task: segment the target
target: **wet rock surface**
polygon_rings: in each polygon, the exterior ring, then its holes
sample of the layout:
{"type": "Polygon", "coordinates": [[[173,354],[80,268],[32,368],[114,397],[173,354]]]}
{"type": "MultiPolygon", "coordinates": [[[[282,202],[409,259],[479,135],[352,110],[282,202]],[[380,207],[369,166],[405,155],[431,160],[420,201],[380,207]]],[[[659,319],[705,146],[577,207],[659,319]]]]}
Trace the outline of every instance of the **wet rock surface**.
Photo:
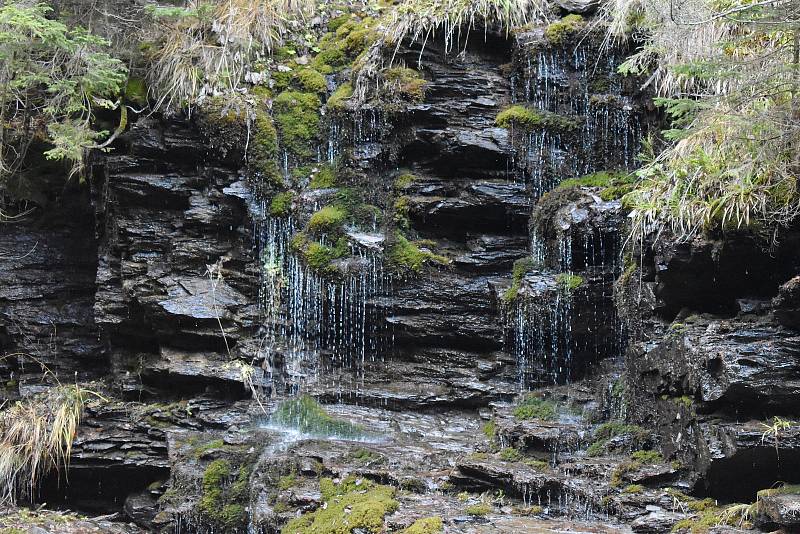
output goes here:
{"type": "MultiPolygon", "coordinates": [[[[630,167],[637,142],[652,120],[636,81],[616,79],[621,49],[596,70],[597,36],[560,48],[547,43],[542,27],[507,37],[489,32],[462,53],[445,53],[441,40],[398,48],[399,59],[422,66],[426,97],[385,122],[373,121],[386,132],[354,141],[348,164],[369,174],[375,198],[394,187],[407,208],[406,237],[440,259],[390,277],[373,260],[398,241],[387,228],[346,228],[342,233],[354,254],[335,263],[342,280],[308,276],[295,262],[289,312],[265,316],[266,283],[262,236],[271,219],[252,221],[266,211],[239,167],[240,136],[214,141],[214,124],[182,117],[140,117],[96,169],[91,192],[69,189],[57,210],[39,213],[0,235],[0,339],[3,400],[15,400],[43,389],[41,366],[18,355],[30,354],[66,382],[79,381],[94,390],[75,438],[67,477],[55,472],[42,482],[41,500],[105,517],[65,521],[20,519],[29,532],[276,532],[297,515],[326,509],[326,488],[338,483],[389,485],[398,506],[385,516],[386,529],[397,533],[423,518],[440,518],[444,533],[667,532],[712,512],[715,526],[729,502],[759,503],[759,526],[798,528],[798,498],[791,486],[762,497],[757,493],[780,482],[800,482],[800,428],[791,420],[800,403],[798,247],[791,231],[769,255],[749,235],[678,242],[667,236],[623,257],[625,207],[599,187],[568,186],[543,194],[561,180],[600,170],[630,167]],[[495,116],[514,101],[558,114],[572,126],[561,132],[498,128],[495,116]],[[308,432],[305,420],[276,423],[283,396],[300,390],[324,402],[309,416],[354,433],[308,432]],[[403,186],[386,186],[401,171],[414,177],[403,186]],[[314,344],[312,336],[334,338],[314,344]]],[[[339,191],[321,188],[298,195],[290,236],[339,191]]],[[[595,2],[561,1],[563,12],[590,13],[595,2]]]]}

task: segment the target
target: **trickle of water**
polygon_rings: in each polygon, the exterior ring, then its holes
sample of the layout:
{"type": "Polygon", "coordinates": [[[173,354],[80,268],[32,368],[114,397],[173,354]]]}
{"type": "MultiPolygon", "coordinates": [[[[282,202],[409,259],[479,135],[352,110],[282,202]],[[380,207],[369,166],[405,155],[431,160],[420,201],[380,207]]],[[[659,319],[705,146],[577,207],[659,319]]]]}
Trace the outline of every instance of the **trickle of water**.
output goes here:
{"type": "Polygon", "coordinates": [[[353,389],[357,390],[363,382],[365,365],[383,357],[386,344],[380,307],[370,306],[370,298],[390,292],[390,279],[384,271],[380,254],[352,245],[348,264],[355,268],[335,280],[326,279],[308,268],[290,249],[290,241],[295,232],[295,221],[290,217],[269,217],[259,223],[258,230],[262,280],[259,299],[264,315],[265,334],[261,344],[261,355],[272,373],[273,384],[277,390],[295,394],[309,380],[334,386],[340,395],[353,389]],[[337,371],[354,371],[354,383],[335,383],[345,374],[337,371]]]}

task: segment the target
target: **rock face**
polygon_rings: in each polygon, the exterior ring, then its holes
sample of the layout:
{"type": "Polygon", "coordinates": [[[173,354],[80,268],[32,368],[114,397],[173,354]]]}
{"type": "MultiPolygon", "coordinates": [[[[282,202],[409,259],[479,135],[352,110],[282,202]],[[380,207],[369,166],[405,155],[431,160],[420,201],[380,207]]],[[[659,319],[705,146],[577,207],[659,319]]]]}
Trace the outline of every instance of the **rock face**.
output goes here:
{"type": "MultiPolygon", "coordinates": [[[[623,319],[633,334],[626,358],[634,419],[656,426],[661,434],[665,453],[678,457],[683,464],[692,466],[692,477],[698,491],[722,499],[749,502],[759,490],[773,486],[782,476],[795,470],[798,458],[791,424],[784,423],[784,416],[796,410],[798,372],[797,331],[792,328],[793,280],[786,282],[794,268],[794,248],[778,248],[767,254],[747,237],[736,236],[721,240],[699,238],[687,243],[672,243],[668,238],[652,247],[653,254],[644,254],[617,281],[617,300],[623,319]]],[[[792,233],[785,240],[792,243],[792,233]]]]}
{"type": "MultiPolygon", "coordinates": [[[[442,516],[446,532],[521,532],[574,527],[593,532],[627,531],[627,527],[541,522],[567,516],[624,522],[637,532],[665,532],[707,510],[728,502],[754,502],[759,490],[800,479],[800,429],[791,419],[800,406],[800,248],[793,228],[768,253],[754,236],[739,234],[680,241],[668,235],[624,252],[625,208],[616,191],[570,178],[632,168],[640,139],[655,119],[637,82],[615,74],[627,46],[606,52],[597,33],[553,44],[541,26],[507,36],[490,32],[453,54],[440,38],[397,48],[398,62],[421,65],[425,96],[390,110],[366,107],[345,118],[324,116],[329,131],[328,158],[345,168],[346,185],[301,190],[287,197],[289,215],[271,214],[273,205],[259,195],[270,188],[240,168],[248,132],[211,115],[137,118],[108,155],[93,162],[91,188],[67,188],[37,201],[47,207],[0,231],[0,369],[3,400],[16,400],[39,391],[43,367],[64,383],[80,382],[96,388],[74,441],[68,479],[56,473],[43,480],[40,498],[54,504],[126,518],[147,531],[276,532],[293,517],[326,508],[322,478],[397,486],[400,509],[386,517],[387,529],[401,531],[420,519],[442,516]],[[345,226],[338,237],[350,253],[331,259],[330,268],[312,272],[292,239],[329,202],[347,202],[355,186],[365,189],[373,227],[345,226]],[[313,407],[293,425],[275,420],[283,397],[302,392],[332,405],[327,413],[313,407]],[[512,104],[526,105],[546,118],[538,128],[498,127],[497,115],[512,104]],[[356,436],[303,430],[309,419],[359,429],[356,436]],[[403,240],[414,245],[404,269],[392,263],[391,251],[403,240]]],[[[797,529],[797,496],[789,486],[762,496],[757,524],[797,529]]],[[[590,13],[596,2],[559,2],[562,12],[590,13]]],[[[135,532],[137,528],[113,524],[106,531],[135,532]]],[[[340,75],[326,79],[333,89],[340,75]]]]}
{"type": "Polygon", "coordinates": [[[97,291],[93,310],[97,322],[106,334],[113,363],[122,370],[134,371],[141,382],[127,379],[123,387],[133,395],[140,395],[143,387],[152,382],[172,380],[194,388],[223,384],[231,378],[217,369],[232,354],[254,356],[253,334],[257,327],[259,275],[253,270],[252,244],[246,206],[246,188],[235,170],[221,166],[204,147],[202,137],[187,123],[140,120],[123,138],[122,145],[107,159],[106,181],[97,185],[100,242],[98,250],[97,291]],[[138,362],[147,362],[137,370],[138,362]]]}

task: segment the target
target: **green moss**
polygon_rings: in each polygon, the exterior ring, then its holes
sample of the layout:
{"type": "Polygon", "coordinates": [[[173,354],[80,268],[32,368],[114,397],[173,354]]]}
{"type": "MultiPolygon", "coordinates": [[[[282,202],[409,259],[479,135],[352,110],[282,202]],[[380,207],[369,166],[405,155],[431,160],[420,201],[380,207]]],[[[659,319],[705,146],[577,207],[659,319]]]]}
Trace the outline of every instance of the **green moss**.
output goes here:
{"type": "Polygon", "coordinates": [[[491,420],[483,425],[482,430],[483,433],[490,441],[495,439],[497,434],[497,425],[495,421],[491,420]]]}
{"type": "Polygon", "coordinates": [[[514,105],[500,112],[497,116],[495,122],[499,127],[508,128],[515,126],[524,130],[532,130],[538,128],[550,128],[562,130],[570,130],[575,129],[578,125],[575,119],[567,117],[541,110],[534,109],[520,105],[514,105]]]}
{"type": "Polygon", "coordinates": [[[270,418],[270,422],[281,426],[294,428],[306,434],[317,436],[334,436],[345,439],[363,437],[365,433],[364,429],[358,425],[331,417],[319,403],[307,394],[296,398],[282,402],[270,418]]]}
{"type": "Polygon", "coordinates": [[[662,463],[664,459],[660,453],[656,451],[648,450],[639,450],[641,451],[636,451],[631,454],[631,459],[637,462],[644,464],[653,464],[662,463]]]}
{"type": "Polygon", "coordinates": [[[543,399],[534,395],[528,395],[522,401],[512,412],[515,418],[522,420],[538,419],[539,420],[552,420],[556,418],[556,412],[555,405],[551,402],[543,399]]]}
{"type": "Polygon", "coordinates": [[[137,77],[132,77],[127,80],[124,92],[124,96],[125,100],[137,106],[146,106],[148,102],[148,87],[146,82],[143,78],[137,77]]]}
{"type": "Polygon", "coordinates": [[[402,190],[407,188],[411,186],[418,178],[414,175],[409,173],[404,173],[397,177],[394,182],[394,190],[402,190]]]}
{"type": "Polygon", "coordinates": [[[244,508],[241,504],[233,501],[242,499],[242,495],[234,491],[226,491],[225,487],[231,475],[232,466],[228,460],[220,459],[210,463],[204,472],[202,484],[202,496],[198,504],[198,510],[211,522],[220,525],[227,530],[234,530],[244,525],[246,518],[246,513],[244,508]]]}
{"type": "Polygon", "coordinates": [[[591,457],[596,457],[601,455],[605,453],[606,449],[605,448],[607,440],[597,440],[590,444],[587,450],[587,455],[591,457]]]}
{"type": "Polygon", "coordinates": [[[444,525],[441,517],[428,517],[416,521],[409,527],[401,531],[401,534],[437,534],[443,531],[444,525]]]}
{"type": "Polygon", "coordinates": [[[305,68],[296,72],[295,77],[299,86],[306,92],[311,93],[325,93],[327,90],[327,82],[324,76],[316,70],[312,68],[305,68]]]}
{"type": "Polygon", "coordinates": [[[349,82],[345,82],[335,90],[327,101],[327,108],[332,111],[342,111],[347,109],[347,102],[353,95],[354,90],[352,84],[349,82]]]}
{"type": "Polygon", "coordinates": [[[334,246],[329,246],[312,240],[305,233],[299,232],[293,236],[290,244],[291,250],[300,256],[308,267],[317,272],[324,275],[336,275],[338,271],[332,264],[333,260],[345,257],[349,254],[349,245],[346,237],[341,237],[336,241],[334,246]]]}
{"type": "Polygon", "coordinates": [[[594,435],[595,440],[586,451],[589,456],[598,456],[606,452],[607,446],[611,439],[618,436],[627,435],[631,437],[631,441],[635,444],[641,444],[646,443],[650,435],[648,431],[637,425],[632,425],[619,421],[611,421],[601,425],[595,430],[594,435]]]}
{"type": "Polygon", "coordinates": [[[348,21],[352,20],[353,16],[348,13],[346,13],[333,18],[328,22],[328,30],[331,32],[335,32],[343,25],[348,21]]]}
{"type": "Polygon", "coordinates": [[[526,274],[532,270],[536,266],[533,258],[527,257],[515,261],[512,270],[512,285],[507,289],[503,295],[503,300],[508,303],[516,299],[520,288],[522,280],[526,274]]]}
{"type": "Polygon", "coordinates": [[[550,24],[545,30],[545,36],[551,44],[562,44],[566,38],[576,32],[584,26],[584,20],[582,16],[577,14],[569,14],[561,19],[550,24]]]}
{"type": "Polygon", "coordinates": [[[465,508],[465,514],[478,517],[487,515],[493,511],[493,507],[489,504],[485,503],[479,503],[471,505],[465,508]]]}
{"type": "Polygon", "coordinates": [[[327,189],[335,187],[337,183],[336,171],[329,165],[325,165],[317,172],[313,176],[308,186],[311,189],[327,189]]]}
{"type": "Polygon", "coordinates": [[[318,137],[320,124],[320,100],[316,94],[291,91],[284,91],[275,98],[273,102],[274,115],[284,146],[297,158],[308,158],[313,156],[315,150],[311,143],[318,137]]]}
{"type": "MultiPolygon", "coordinates": [[[[346,55],[343,49],[336,47],[331,47],[320,51],[320,53],[313,59],[312,64],[315,69],[324,74],[329,74],[342,69],[348,62],[346,55]]],[[[326,44],[325,41],[321,41],[321,44],[326,44]]]]}
{"type": "Polygon", "coordinates": [[[348,534],[354,532],[366,532],[377,533],[385,531],[384,517],[398,509],[399,505],[394,498],[394,489],[388,486],[379,485],[350,476],[337,486],[329,479],[322,479],[319,484],[325,506],[290,521],[282,529],[282,534],[348,534]]]}
{"type": "Polygon", "coordinates": [[[341,228],[347,218],[347,212],[336,206],[326,206],[313,214],[310,219],[307,226],[309,231],[316,234],[333,232],[341,228]]]}
{"type": "Polygon", "coordinates": [[[371,465],[384,463],[386,459],[383,455],[365,448],[361,448],[351,451],[348,455],[348,459],[357,463],[364,465],[371,465]]]}
{"type": "Polygon", "coordinates": [[[622,491],[622,493],[627,494],[637,494],[641,493],[644,489],[643,485],[637,484],[633,484],[625,487],[622,491]]]}
{"type": "Polygon", "coordinates": [[[224,448],[224,443],[222,439],[217,439],[200,445],[195,447],[192,451],[192,455],[196,458],[200,458],[210,451],[224,448]]]}
{"type": "Polygon", "coordinates": [[[277,193],[272,199],[270,203],[270,215],[274,217],[280,217],[287,216],[291,212],[295,196],[292,191],[277,193]]]}
{"type": "Polygon", "coordinates": [[[580,276],[569,273],[561,273],[556,276],[556,281],[560,288],[564,291],[568,293],[572,293],[577,289],[584,283],[584,279],[580,276]]]}
{"type": "Polygon", "coordinates": [[[277,485],[280,490],[288,490],[296,486],[298,481],[298,476],[294,473],[290,473],[292,474],[282,476],[279,480],[277,485]]]}
{"type": "Polygon", "coordinates": [[[672,532],[689,532],[692,534],[704,534],[710,531],[713,527],[722,526],[731,526],[746,529],[752,528],[752,524],[746,519],[753,513],[753,506],[739,505],[734,505],[726,507],[713,506],[696,514],[691,517],[677,522],[672,528],[672,532]]]}
{"type": "Polygon", "coordinates": [[[601,199],[605,201],[617,200],[633,190],[636,183],[636,179],[635,175],[618,171],[601,171],[579,177],[565,180],[558,184],[557,189],[562,189],[580,187],[591,187],[602,188],[600,195],[601,199]]]}
{"type": "Polygon", "coordinates": [[[522,460],[523,456],[521,452],[515,448],[511,447],[507,447],[500,450],[499,455],[500,459],[507,462],[518,462],[522,460]]]}
{"type": "Polygon", "coordinates": [[[407,230],[411,228],[409,197],[405,196],[401,196],[395,200],[394,206],[393,219],[397,227],[403,230],[407,230]]]}
{"type": "Polygon", "coordinates": [[[384,71],[384,78],[387,84],[386,92],[393,93],[406,100],[413,102],[420,102],[424,100],[427,82],[416,70],[404,67],[394,67],[384,71]]]}
{"type": "Polygon", "coordinates": [[[268,184],[281,185],[283,180],[277,162],[279,149],[277,131],[271,117],[264,107],[259,105],[255,109],[255,114],[251,130],[251,138],[248,148],[248,163],[251,170],[268,184]]]}
{"type": "Polygon", "coordinates": [[[419,272],[424,264],[431,262],[442,264],[448,264],[449,260],[443,256],[437,255],[429,251],[420,249],[417,245],[411,242],[401,234],[396,235],[395,243],[389,248],[387,257],[391,265],[397,269],[416,272],[419,272]]]}
{"type": "Polygon", "coordinates": [[[528,466],[541,471],[546,470],[550,468],[550,464],[545,461],[536,459],[528,458],[523,461],[524,464],[528,466]]]}

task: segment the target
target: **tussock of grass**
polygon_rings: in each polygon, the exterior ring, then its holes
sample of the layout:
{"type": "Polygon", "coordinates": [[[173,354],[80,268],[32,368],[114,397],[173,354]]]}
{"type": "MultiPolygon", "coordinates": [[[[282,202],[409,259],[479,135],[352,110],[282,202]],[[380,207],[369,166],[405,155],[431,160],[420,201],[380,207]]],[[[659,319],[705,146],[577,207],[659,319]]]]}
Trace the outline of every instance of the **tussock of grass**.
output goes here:
{"type": "Polygon", "coordinates": [[[28,497],[32,496],[41,478],[54,469],[63,469],[68,465],[74,439],[80,422],[86,398],[89,392],[76,386],[57,386],[38,396],[19,402],[0,412],[0,502],[14,502],[18,496],[28,497]]]}
{"type": "Polygon", "coordinates": [[[388,35],[392,42],[398,42],[406,38],[426,40],[433,32],[439,32],[444,35],[447,52],[462,39],[466,42],[469,31],[477,28],[490,27],[507,33],[516,28],[535,21],[546,21],[549,16],[549,7],[546,2],[539,0],[407,0],[398,6],[391,14],[388,35]]]}
{"type": "Polygon", "coordinates": [[[152,44],[145,55],[149,61],[148,82],[158,97],[156,106],[171,109],[191,107],[207,95],[235,90],[244,83],[244,77],[256,55],[273,53],[282,43],[285,35],[294,21],[301,20],[311,14],[316,6],[309,0],[227,0],[219,3],[190,3],[188,7],[151,7],[147,10],[156,21],[147,26],[151,33],[147,38],[152,44]]]}

